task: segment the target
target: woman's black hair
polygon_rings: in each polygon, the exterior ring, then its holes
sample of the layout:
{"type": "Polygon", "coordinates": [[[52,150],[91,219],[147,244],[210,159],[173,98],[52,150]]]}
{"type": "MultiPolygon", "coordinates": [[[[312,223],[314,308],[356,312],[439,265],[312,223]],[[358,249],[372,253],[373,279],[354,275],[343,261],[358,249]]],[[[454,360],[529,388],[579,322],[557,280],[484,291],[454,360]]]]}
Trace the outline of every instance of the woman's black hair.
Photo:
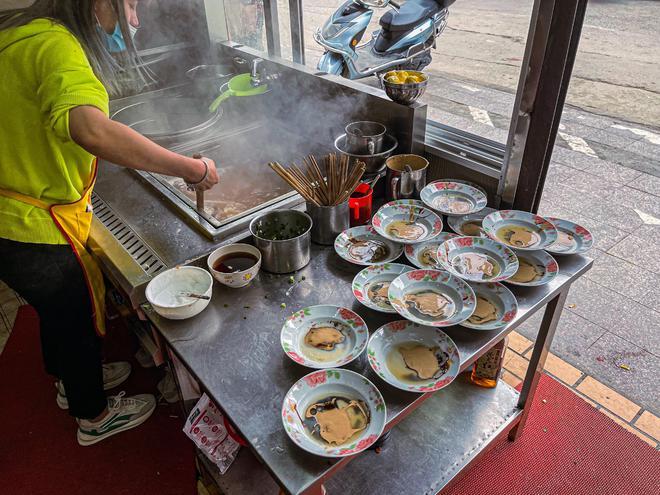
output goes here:
{"type": "Polygon", "coordinates": [[[97,0],[36,0],[31,6],[0,13],[0,30],[24,25],[36,19],[46,18],[67,28],[81,43],[93,71],[111,95],[118,96],[129,86],[134,87],[134,83],[128,75],[128,69],[136,69],[130,73],[135,72],[144,83],[151,79],[145,72],[130,35],[128,24],[124,10],[123,0],[101,0],[108,1],[117,15],[120,28],[127,50],[112,56],[106,48],[99,32],[94,7],[97,0]]]}

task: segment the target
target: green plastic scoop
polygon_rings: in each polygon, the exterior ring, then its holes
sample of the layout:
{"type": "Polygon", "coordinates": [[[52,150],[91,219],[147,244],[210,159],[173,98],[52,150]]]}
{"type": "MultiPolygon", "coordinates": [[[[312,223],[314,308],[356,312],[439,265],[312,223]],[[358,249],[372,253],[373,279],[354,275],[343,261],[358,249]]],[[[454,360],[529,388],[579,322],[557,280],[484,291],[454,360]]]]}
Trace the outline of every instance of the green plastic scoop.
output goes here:
{"type": "Polygon", "coordinates": [[[215,112],[223,101],[233,96],[245,97],[259,95],[267,92],[268,88],[266,84],[255,87],[251,85],[251,76],[249,73],[245,73],[232,77],[227,84],[227,89],[223,92],[213,101],[209,107],[210,112],[215,112]]]}

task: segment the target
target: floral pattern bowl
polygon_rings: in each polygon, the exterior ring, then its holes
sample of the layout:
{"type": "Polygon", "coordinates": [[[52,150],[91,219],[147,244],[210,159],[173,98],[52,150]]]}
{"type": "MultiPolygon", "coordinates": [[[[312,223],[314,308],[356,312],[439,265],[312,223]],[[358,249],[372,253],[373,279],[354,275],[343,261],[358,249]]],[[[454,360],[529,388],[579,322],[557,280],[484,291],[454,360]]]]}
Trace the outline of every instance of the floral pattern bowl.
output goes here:
{"type": "Polygon", "coordinates": [[[439,235],[442,231],[443,226],[441,218],[429,208],[406,204],[387,204],[380,208],[372,219],[372,225],[380,235],[394,242],[405,244],[415,244],[432,239],[439,235]]]}
{"type": "Polygon", "coordinates": [[[388,296],[388,291],[390,283],[401,274],[413,270],[412,268],[406,265],[393,263],[385,263],[387,264],[369,266],[358,273],[353,281],[352,286],[353,293],[357,300],[368,308],[378,311],[388,313],[396,313],[396,310],[391,306],[388,296]]]}
{"type": "Polygon", "coordinates": [[[519,260],[519,269],[512,277],[506,280],[506,282],[514,285],[525,286],[535,286],[544,285],[550,282],[557,276],[559,268],[555,259],[550,255],[544,251],[526,251],[514,250],[519,260]]]}
{"type": "Polygon", "coordinates": [[[460,358],[458,350],[453,341],[440,329],[424,326],[404,320],[389,323],[381,327],[371,336],[367,350],[368,360],[372,368],[383,380],[397,388],[408,391],[422,393],[436,391],[450,384],[458,375],[460,367],[460,358]],[[399,351],[401,347],[421,346],[436,349],[436,354],[442,367],[438,373],[431,378],[427,379],[418,378],[414,371],[407,368],[399,351]]]}
{"type": "Polygon", "coordinates": [[[383,432],[386,422],[386,407],[381,393],[371,381],[359,374],[345,369],[329,369],[310,373],[296,382],[287,393],[282,404],[282,419],[285,431],[292,441],[303,450],[319,456],[337,458],[349,456],[363,451],[375,443],[383,432]],[[365,429],[358,433],[345,444],[331,444],[313,435],[303,423],[303,419],[308,408],[320,400],[334,396],[343,397],[352,400],[359,400],[366,404],[368,409],[369,423],[365,429]]]}
{"type": "Polygon", "coordinates": [[[350,309],[329,305],[318,305],[302,309],[289,316],[281,330],[280,339],[282,348],[287,356],[297,363],[310,368],[319,369],[331,368],[346,365],[355,359],[363,352],[367,345],[369,335],[367,326],[363,319],[350,309]],[[334,328],[343,334],[343,341],[334,345],[333,349],[327,350],[312,346],[306,342],[306,336],[313,328],[334,328]]]}
{"type": "Polygon", "coordinates": [[[419,268],[428,269],[438,269],[439,265],[437,259],[437,249],[443,242],[451,238],[458,237],[454,234],[445,232],[441,232],[437,237],[430,241],[428,241],[418,244],[405,246],[404,252],[407,259],[411,264],[419,268]]]}
{"type": "Polygon", "coordinates": [[[455,325],[469,318],[476,308],[476,301],[473,289],[464,281],[448,272],[441,270],[418,269],[401,275],[392,282],[389,289],[389,298],[392,305],[400,315],[409,320],[420,324],[436,327],[441,327],[455,325]],[[440,296],[440,300],[445,304],[441,311],[434,314],[424,313],[414,301],[420,302],[420,297],[429,294],[433,297],[440,296]]]}
{"type": "Polygon", "coordinates": [[[446,215],[464,215],[478,212],[487,206],[487,196],[480,190],[474,187],[464,183],[451,181],[436,181],[423,188],[420,194],[421,200],[429,207],[446,215]]]}
{"type": "Polygon", "coordinates": [[[492,208],[486,207],[478,212],[460,216],[453,215],[448,217],[447,222],[450,228],[460,236],[484,237],[488,237],[482,227],[482,222],[485,217],[496,210],[492,208]]]}
{"type": "Polygon", "coordinates": [[[557,241],[546,248],[546,250],[554,254],[564,255],[573,254],[578,254],[586,252],[593,246],[594,240],[593,235],[585,228],[577,224],[570,221],[552,217],[546,217],[556,228],[558,232],[558,237],[557,241]]]}
{"type": "Polygon", "coordinates": [[[515,274],[518,269],[518,259],[512,250],[503,244],[487,238],[477,237],[458,237],[447,240],[439,246],[437,253],[438,262],[442,267],[458,277],[474,282],[496,282],[506,280],[515,274]]]}
{"type": "Polygon", "coordinates": [[[398,200],[393,200],[389,202],[384,204],[382,207],[390,206],[395,205],[405,205],[421,207],[427,207],[424,202],[420,200],[410,199],[400,199],[398,200]]]}
{"type": "Polygon", "coordinates": [[[502,210],[493,212],[485,217],[482,222],[482,228],[491,239],[506,244],[511,247],[520,250],[537,250],[544,249],[554,243],[557,239],[557,231],[554,225],[543,217],[527,212],[516,210],[502,210]]]}
{"type": "Polygon", "coordinates": [[[372,226],[367,225],[350,228],[340,234],[335,240],[334,247],[338,255],[350,263],[368,266],[391,262],[401,256],[403,249],[402,245],[380,236],[372,226]]]}
{"type": "Polygon", "coordinates": [[[492,330],[504,327],[514,319],[518,310],[518,304],[515,295],[506,287],[500,283],[473,283],[471,286],[475,293],[477,300],[477,307],[471,317],[461,323],[461,326],[477,330],[492,330]]]}

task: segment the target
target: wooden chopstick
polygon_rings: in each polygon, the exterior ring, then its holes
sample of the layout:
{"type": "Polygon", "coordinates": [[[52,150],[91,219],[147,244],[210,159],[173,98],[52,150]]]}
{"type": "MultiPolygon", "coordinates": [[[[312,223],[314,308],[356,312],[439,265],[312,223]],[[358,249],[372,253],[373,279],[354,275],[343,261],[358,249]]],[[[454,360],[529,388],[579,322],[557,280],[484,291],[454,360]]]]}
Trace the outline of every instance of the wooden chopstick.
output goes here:
{"type": "Polygon", "coordinates": [[[351,169],[349,156],[342,155],[338,158],[336,154],[332,153],[323,157],[323,170],[314,156],[310,155],[303,160],[302,167],[293,162],[287,169],[277,162],[270,162],[269,165],[279,176],[299,193],[308,201],[317,206],[334,206],[342,203],[348,199],[358,185],[366,169],[366,165],[362,162],[356,161],[351,169]]]}

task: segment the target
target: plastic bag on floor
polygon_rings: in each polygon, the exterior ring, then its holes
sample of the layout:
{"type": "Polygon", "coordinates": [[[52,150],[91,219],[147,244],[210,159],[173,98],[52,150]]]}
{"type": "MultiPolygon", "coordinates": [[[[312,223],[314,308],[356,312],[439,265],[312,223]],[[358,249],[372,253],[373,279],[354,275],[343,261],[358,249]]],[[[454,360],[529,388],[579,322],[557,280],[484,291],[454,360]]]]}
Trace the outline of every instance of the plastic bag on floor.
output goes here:
{"type": "Polygon", "coordinates": [[[189,415],[184,426],[183,431],[212,462],[217,465],[221,474],[225,473],[234,460],[240,448],[239,444],[230,437],[224,425],[224,416],[206,394],[203,394],[189,415]]]}

